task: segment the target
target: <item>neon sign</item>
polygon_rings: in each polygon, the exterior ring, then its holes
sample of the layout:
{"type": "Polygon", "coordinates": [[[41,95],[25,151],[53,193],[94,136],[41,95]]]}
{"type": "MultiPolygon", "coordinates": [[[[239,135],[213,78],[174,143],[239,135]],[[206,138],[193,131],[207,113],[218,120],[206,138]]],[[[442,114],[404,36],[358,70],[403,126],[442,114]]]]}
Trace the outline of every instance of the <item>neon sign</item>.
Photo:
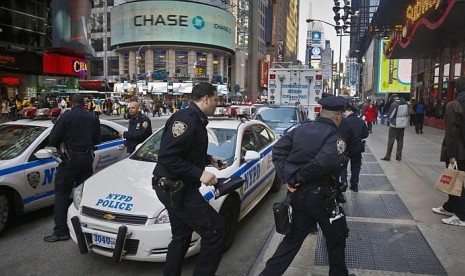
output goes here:
{"type": "Polygon", "coordinates": [[[87,63],[83,61],[79,61],[75,60],[74,62],[73,60],[73,70],[77,73],[81,75],[85,75],[87,72],[87,63]]]}
{"type": "Polygon", "coordinates": [[[413,22],[417,20],[430,10],[431,8],[438,9],[439,6],[441,2],[441,0],[417,0],[417,1],[414,5],[410,5],[407,7],[406,16],[409,19],[413,21],[413,22]]]}

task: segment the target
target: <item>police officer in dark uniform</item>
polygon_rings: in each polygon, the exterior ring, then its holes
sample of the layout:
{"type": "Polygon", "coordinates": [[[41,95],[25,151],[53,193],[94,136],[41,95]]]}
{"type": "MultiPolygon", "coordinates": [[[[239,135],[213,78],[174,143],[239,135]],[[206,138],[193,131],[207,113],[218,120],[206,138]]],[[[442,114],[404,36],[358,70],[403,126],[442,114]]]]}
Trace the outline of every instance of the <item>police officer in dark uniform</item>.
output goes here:
{"type": "Polygon", "coordinates": [[[181,275],[182,263],[190,244],[193,231],[197,232],[201,237],[201,251],[193,274],[205,276],[214,275],[223,254],[222,244],[225,234],[225,226],[223,218],[214,210],[198,191],[201,184],[210,185],[215,185],[218,181],[214,174],[205,171],[205,167],[210,164],[219,169],[225,168],[217,159],[207,155],[208,139],[206,128],[208,123],[207,116],[213,116],[218,100],[216,89],[212,84],[203,82],[194,86],[191,94],[192,102],[189,107],[178,111],[171,116],[166,123],[162,136],[160,148],[158,155],[158,162],[153,173],[153,187],[159,199],[165,206],[169,215],[172,234],[172,240],[168,247],[166,262],[164,268],[164,275],[181,275]]]}
{"type": "Polygon", "coordinates": [[[71,98],[72,109],[62,114],[56,122],[49,136],[49,145],[58,148],[62,148],[62,161],[58,167],[55,179],[55,196],[54,217],[55,225],[53,233],[43,238],[45,242],[52,242],[68,240],[70,238],[69,234],[69,230],[66,223],[68,208],[71,202],[70,197],[74,184],[79,184],[92,175],[93,171],[94,151],[94,147],[101,142],[100,122],[97,118],[83,109],[84,101],[83,95],[75,94],[71,98]]]}
{"type": "Polygon", "coordinates": [[[343,211],[336,200],[340,184],[337,180],[347,143],[338,135],[338,127],[342,120],[342,113],[347,100],[342,97],[326,97],[319,101],[322,107],[320,114],[314,121],[306,122],[281,138],[273,147],[273,161],[282,183],[287,183],[289,192],[291,193],[292,219],[291,232],[285,236],[272,257],[267,261],[266,266],[260,275],[282,275],[286,270],[299,250],[303,242],[312,229],[315,222],[319,224],[326,239],[326,243],[330,268],[329,274],[341,276],[348,275],[345,260],[345,252],[346,240],[349,231],[347,227],[346,219],[343,211]],[[311,145],[307,142],[311,140],[311,145]]]}
{"type": "Polygon", "coordinates": [[[151,121],[148,116],[139,111],[139,104],[136,102],[131,102],[128,104],[129,116],[130,114],[128,131],[123,132],[123,138],[126,139],[124,144],[127,148],[127,152],[130,153],[134,152],[137,145],[142,142],[149,137],[152,133],[151,121]]]}
{"type": "MultiPolygon", "coordinates": [[[[348,154],[349,160],[350,158],[351,168],[350,189],[354,192],[358,192],[359,175],[360,173],[362,162],[362,152],[364,152],[365,146],[362,141],[368,137],[369,133],[367,125],[364,120],[358,117],[358,108],[353,105],[347,105],[345,109],[345,113],[346,117],[345,119],[353,130],[354,134],[353,142],[350,147],[348,154]]],[[[342,168],[341,172],[341,176],[342,182],[347,182],[347,161],[342,168]]]]}

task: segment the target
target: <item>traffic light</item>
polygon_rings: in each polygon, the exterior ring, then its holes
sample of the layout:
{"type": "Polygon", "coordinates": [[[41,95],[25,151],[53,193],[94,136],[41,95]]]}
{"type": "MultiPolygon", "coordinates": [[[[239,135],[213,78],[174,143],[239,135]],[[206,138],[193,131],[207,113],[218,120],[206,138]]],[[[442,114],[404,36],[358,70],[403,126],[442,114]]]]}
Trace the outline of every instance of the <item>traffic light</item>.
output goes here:
{"type": "Polygon", "coordinates": [[[337,63],[333,63],[332,66],[332,70],[334,75],[334,72],[337,72],[337,63]]]}

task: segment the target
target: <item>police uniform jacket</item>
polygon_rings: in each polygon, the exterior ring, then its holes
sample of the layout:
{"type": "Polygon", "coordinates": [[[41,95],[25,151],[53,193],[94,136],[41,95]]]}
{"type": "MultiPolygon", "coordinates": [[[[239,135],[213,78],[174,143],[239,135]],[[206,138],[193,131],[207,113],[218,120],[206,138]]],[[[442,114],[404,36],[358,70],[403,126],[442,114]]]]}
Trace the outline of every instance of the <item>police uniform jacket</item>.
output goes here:
{"type": "Polygon", "coordinates": [[[306,122],[282,137],[273,147],[272,154],[273,161],[279,176],[283,182],[293,185],[300,183],[310,186],[316,185],[321,186],[329,184],[331,180],[331,175],[339,172],[346,146],[344,141],[339,134],[336,126],[332,120],[323,117],[319,117],[314,121],[306,122]],[[313,143],[307,143],[310,139],[313,143]]]}
{"type": "Polygon", "coordinates": [[[350,155],[356,152],[358,145],[356,139],[354,130],[351,125],[347,119],[348,118],[343,118],[338,128],[338,136],[339,134],[344,141],[345,141],[347,146],[346,150],[346,154],[350,155]]]}
{"type": "Polygon", "coordinates": [[[128,148],[128,152],[132,153],[135,149],[138,144],[142,142],[149,137],[152,133],[151,121],[150,121],[149,117],[145,115],[140,112],[138,112],[137,116],[135,116],[129,120],[129,124],[128,131],[123,132],[123,136],[126,140],[124,145],[128,148]]]}
{"type": "Polygon", "coordinates": [[[368,137],[369,133],[368,128],[365,122],[359,117],[355,113],[351,113],[353,114],[348,115],[345,120],[346,120],[353,130],[354,134],[353,142],[350,144],[352,145],[347,147],[350,148],[349,153],[349,157],[351,153],[360,153],[364,151],[364,145],[362,144],[362,140],[368,137]]]}
{"type": "Polygon", "coordinates": [[[60,148],[61,142],[65,144],[67,150],[80,152],[93,151],[95,146],[96,145],[101,143],[101,135],[99,119],[90,113],[85,111],[81,105],[73,106],[71,110],[64,113],[60,116],[53,127],[49,137],[49,145],[60,148]]]}
{"type": "Polygon", "coordinates": [[[158,179],[162,177],[173,179],[181,180],[186,183],[200,187],[200,178],[204,170],[206,165],[210,163],[210,157],[207,153],[208,143],[208,138],[206,128],[208,121],[206,117],[195,103],[191,103],[189,107],[178,111],[171,116],[166,123],[163,131],[160,148],[158,155],[158,161],[153,173],[154,177],[158,179]]]}

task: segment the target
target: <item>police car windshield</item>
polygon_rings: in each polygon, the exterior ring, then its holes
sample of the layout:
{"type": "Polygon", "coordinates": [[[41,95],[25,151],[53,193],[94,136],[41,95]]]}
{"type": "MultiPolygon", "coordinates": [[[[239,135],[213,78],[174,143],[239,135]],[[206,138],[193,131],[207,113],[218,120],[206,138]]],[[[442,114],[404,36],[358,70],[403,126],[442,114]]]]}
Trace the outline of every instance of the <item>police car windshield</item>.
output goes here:
{"type": "Polygon", "coordinates": [[[296,123],[298,119],[297,113],[297,109],[292,107],[279,107],[275,108],[265,107],[261,107],[257,112],[254,118],[263,122],[272,128],[281,127],[289,127],[296,123]]]}
{"type": "MultiPolygon", "coordinates": [[[[219,158],[228,162],[234,160],[234,153],[237,134],[236,136],[237,130],[233,129],[207,128],[208,137],[209,141],[208,150],[208,154],[219,158]]],[[[163,131],[163,127],[153,135],[135,152],[130,157],[130,159],[151,162],[158,162],[158,154],[160,147],[161,138],[163,131]]]]}
{"type": "Polygon", "coordinates": [[[38,138],[41,133],[46,130],[46,127],[33,126],[21,125],[0,125],[0,160],[7,160],[12,159],[20,155],[38,138]]]}

